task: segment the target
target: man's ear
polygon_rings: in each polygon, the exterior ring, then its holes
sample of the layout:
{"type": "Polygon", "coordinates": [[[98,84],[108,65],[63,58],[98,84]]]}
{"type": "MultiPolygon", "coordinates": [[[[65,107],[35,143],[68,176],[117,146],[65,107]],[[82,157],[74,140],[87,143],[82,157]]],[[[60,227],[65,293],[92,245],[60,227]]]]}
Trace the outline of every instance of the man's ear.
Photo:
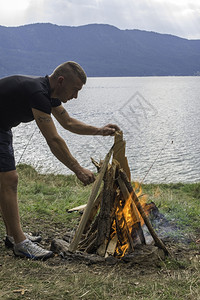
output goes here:
{"type": "Polygon", "coordinates": [[[64,80],[64,77],[63,76],[59,76],[57,79],[57,83],[60,85],[62,85],[64,80]]]}

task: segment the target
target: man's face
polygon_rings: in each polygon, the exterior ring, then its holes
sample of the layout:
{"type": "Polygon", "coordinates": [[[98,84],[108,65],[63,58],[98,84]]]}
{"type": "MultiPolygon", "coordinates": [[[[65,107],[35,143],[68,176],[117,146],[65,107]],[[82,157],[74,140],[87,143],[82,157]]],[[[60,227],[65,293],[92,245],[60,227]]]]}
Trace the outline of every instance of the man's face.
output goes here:
{"type": "Polygon", "coordinates": [[[71,79],[70,81],[63,77],[60,77],[58,80],[58,84],[56,90],[56,96],[61,102],[65,103],[70,100],[78,97],[78,93],[82,88],[83,84],[81,80],[77,77],[71,79]]]}

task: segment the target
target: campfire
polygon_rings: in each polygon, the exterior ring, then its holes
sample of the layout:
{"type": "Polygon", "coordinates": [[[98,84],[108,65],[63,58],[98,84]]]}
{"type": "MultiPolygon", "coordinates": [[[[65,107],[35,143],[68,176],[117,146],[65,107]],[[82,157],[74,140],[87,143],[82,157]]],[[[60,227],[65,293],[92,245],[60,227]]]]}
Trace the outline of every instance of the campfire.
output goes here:
{"type": "MultiPolygon", "coordinates": [[[[63,256],[86,257],[91,260],[91,257],[98,261],[105,260],[110,257],[117,259],[126,259],[135,256],[139,249],[149,252],[155,252],[162,257],[169,252],[161,240],[160,240],[152,226],[148,217],[151,206],[146,204],[146,195],[142,194],[142,189],[140,184],[135,183],[134,189],[132,186],[131,181],[130,169],[125,154],[125,144],[122,131],[115,134],[115,141],[113,146],[108,153],[103,161],[97,162],[92,158],[92,161],[99,173],[97,178],[93,186],[91,194],[89,199],[87,205],[81,207],[84,211],[77,229],[75,235],[70,232],[65,235],[64,240],[55,239],[52,243],[51,249],[58,253],[62,252],[63,256]],[[147,245],[144,231],[144,226],[147,228],[155,245],[147,245]]],[[[80,209],[78,207],[70,211],[80,209]]]]}

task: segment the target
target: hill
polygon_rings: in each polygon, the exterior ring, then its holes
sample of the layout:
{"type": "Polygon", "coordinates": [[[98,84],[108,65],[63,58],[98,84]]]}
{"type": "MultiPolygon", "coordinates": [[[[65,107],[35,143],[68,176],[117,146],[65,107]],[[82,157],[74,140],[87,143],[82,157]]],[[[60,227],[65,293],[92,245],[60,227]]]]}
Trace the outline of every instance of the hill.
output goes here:
{"type": "Polygon", "coordinates": [[[15,27],[8,27],[0,26],[0,77],[6,76],[12,74],[22,74],[37,75],[50,74],[57,65],[68,60],[73,60],[79,62],[84,68],[89,76],[165,76],[169,75],[180,76],[187,76],[200,74],[200,40],[188,40],[176,36],[145,31],[137,30],[121,30],[111,25],[97,24],[93,24],[75,27],[54,25],[49,23],[39,23],[15,27]]]}

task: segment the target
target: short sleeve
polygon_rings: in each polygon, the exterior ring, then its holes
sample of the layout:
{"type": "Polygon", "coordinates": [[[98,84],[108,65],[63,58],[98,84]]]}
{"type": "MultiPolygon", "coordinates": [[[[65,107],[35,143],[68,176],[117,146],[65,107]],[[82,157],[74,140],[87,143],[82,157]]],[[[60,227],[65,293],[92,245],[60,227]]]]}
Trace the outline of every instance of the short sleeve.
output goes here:
{"type": "Polygon", "coordinates": [[[51,101],[48,96],[43,93],[39,92],[35,93],[30,97],[30,104],[31,108],[33,108],[41,111],[48,114],[51,114],[51,101]]]}
{"type": "Polygon", "coordinates": [[[51,105],[52,107],[56,107],[61,105],[61,101],[57,98],[51,98],[51,105]]]}

